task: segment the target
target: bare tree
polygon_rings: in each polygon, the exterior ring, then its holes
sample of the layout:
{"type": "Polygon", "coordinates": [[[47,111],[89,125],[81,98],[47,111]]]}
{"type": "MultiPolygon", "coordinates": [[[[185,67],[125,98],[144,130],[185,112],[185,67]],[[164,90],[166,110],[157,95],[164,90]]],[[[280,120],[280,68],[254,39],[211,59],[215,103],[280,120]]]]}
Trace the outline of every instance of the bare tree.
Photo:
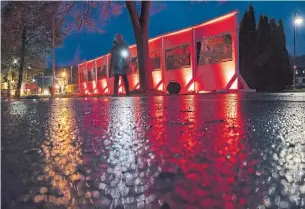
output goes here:
{"type": "Polygon", "coordinates": [[[148,36],[149,11],[150,5],[150,1],[142,1],[141,4],[141,10],[140,15],[138,15],[134,1],[126,1],[126,6],[127,6],[132,23],[136,42],[139,66],[140,84],[140,89],[145,92],[147,89],[148,78],[146,74],[146,72],[150,69],[149,66],[150,63],[149,58],[148,36]]]}
{"type": "MultiPolygon", "coordinates": [[[[2,34],[1,39],[3,44],[1,48],[2,50],[4,60],[2,65],[8,66],[16,59],[18,63],[18,78],[15,96],[20,98],[20,91],[23,78],[24,69],[28,66],[33,65],[43,65],[47,58],[50,48],[52,33],[52,17],[56,8],[58,7],[59,2],[26,2],[21,1],[17,2],[7,2],[2,9],[2,34]]],[[[57,44],[59,44],[62,38],[61,27],[62,22],[60,19],[56,19],[56,36],[57,44]]]]}
{"type": "MultiPolygon", "coordinates": [[[[145,1],[139,2],[137,6],[134,1],[118,2],[114,2],[110,1],[106,2],[87,1],[77,2],[72,2],[58,1],[56,2],[10,2],[6,3],[3,14],[2,23],[2,31],[4,31],[3,38],[7,39],[7,43],[16,43],[13,50],[7,50],[9,52],[7,60],[11,61],[13,56],[18,57],[19,69],[19,76],[16,94],[19,98],[24,66],[31,60],[26,60],[27,55],[33,55],[37,57],[42,57],[48,54],[51,45],[52,31],[52,16],[56,17],[56,36],[58,40],[62,40],[62,34],[60,29],[63,24],[65,33],[67,34],[74,30],[88,29],[102,32],[107,20],[121,14],[125,6],[127,7],[132,24],[136,42],[138,54],[140,81],[140,90],[147,91],[147,72],[149,68],[148,29],[150,6],[150,1],[145,1]],[[98,23],[92,16],[93,12],[101,14],[98,23]],[[138,15],[137,7],[139,4],[141,8],[138,15]]],[[[7,49],[12,45],[8,44],[6,48],[7,49]]]]}
{"type": "Polygon", "coordinates": [[[86,1],[82,1],[77,4],[74,2],[61,2],[60,9],[60,13],[62,17],[68,17],[74,20],[69,22],[66,26],[65,31],[69,33],[74,30],[80,30],[85,28],[96,31],[103,31],[102,29],[106,22],[109,18],[114,17],[120,15],[125,7],[127,8],[129,13],[132,24],[137,47],[139,67],[140,83],[140,88],[143,92],[147,91],[147,85],[148,79],[146,73],[149,69],[149,64],[148,33],[149,16],[150,8],[150,1],[137,2],[138,4],[134,1],[118,2],[114,2],[110,1],[106,2],[86,1]],[[100,14],[99,22],[98,23],[91,17],[95,12],[100,14]],[[138,15],[137,6],[141,7],[138,15]]]}

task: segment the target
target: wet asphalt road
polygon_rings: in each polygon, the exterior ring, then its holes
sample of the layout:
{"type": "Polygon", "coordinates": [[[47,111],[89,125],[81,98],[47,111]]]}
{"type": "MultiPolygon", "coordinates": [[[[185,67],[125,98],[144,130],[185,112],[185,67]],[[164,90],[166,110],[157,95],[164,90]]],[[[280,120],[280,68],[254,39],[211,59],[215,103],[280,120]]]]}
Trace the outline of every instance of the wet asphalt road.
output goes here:
{"type": "Polygon", "coordinates": [[[188,96],[175,96],[99,98],[56,99],[8,101],[2,101],[1,116],[1,149],[2,153],[1,176],[2,208],[10,209],[21,208],[89,208],[159,208],[164,201],[168,202],[171,208],[179,209],[216,208],[222,209],[257,208],[305,208],[305,93],[269,94],[219,94],[188,96]]]}

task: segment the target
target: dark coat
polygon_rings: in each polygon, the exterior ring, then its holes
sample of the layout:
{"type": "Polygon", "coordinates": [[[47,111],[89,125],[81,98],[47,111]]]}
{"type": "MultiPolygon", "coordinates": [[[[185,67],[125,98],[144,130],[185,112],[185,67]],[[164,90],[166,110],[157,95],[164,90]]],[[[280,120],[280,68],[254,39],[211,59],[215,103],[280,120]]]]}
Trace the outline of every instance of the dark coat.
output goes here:
{"type": "Polygon", "coordinates": [[[128,59],[130,55],[129,49],[126,43],[119,43],[115,42],[114,45],[111,50],[111,51],[110,72],[115,75],[126,75],[129,69],[129,64],[128,59]],[[125,50],[127,51],[127,57],[123,57],[122,55],[122,51],[125,50]]]}

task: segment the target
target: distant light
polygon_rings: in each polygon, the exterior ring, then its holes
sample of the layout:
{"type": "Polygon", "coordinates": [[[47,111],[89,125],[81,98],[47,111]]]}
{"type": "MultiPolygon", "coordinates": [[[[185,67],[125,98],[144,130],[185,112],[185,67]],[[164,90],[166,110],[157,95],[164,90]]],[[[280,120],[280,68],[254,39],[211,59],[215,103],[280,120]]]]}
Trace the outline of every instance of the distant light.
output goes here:
{"type": "Polygon", "coordinates": [[[33,79],[32,81],[35,82],[37,80],[33,79]]]}
{"type": "Polygon", "coordinates": [[[45,89],[44,89],[43,93],[46,95],[49,95],[50,94],[49,90],[45,89]]]}
{"type": "Polygon", "coordinates": [[[295,20],[295,24],[297,25],[301,25],[303,23],[303,19],[300,17],[296,17],[295,20]]]}
{"type": "Polygon", "coordinates": [[[59,85],[57,83],[55,87],[58,88],[59,88],[59,85]]]}
{"type": "Polygon", "coordinates": [[[14,59],[13,62],[15,64],[17,64],[17,59],[14,59]]]}
{"type": "Polygon", "coordinates": [[[62,76],[65,77],[66,75],[66,73],[64,72],[62,72],[62,76]]]}
{"type": "Polygon", "coordinates": [[[28,68],[29,69],[31,69],[30,65],[28,68]]]}

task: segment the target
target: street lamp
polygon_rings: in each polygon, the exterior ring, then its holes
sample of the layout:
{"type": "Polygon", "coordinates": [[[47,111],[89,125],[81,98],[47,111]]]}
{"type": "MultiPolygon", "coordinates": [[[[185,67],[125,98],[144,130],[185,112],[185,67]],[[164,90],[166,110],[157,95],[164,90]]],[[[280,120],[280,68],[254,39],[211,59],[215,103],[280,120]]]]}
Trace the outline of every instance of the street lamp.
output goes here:
{"type": "Polygon", "coordinates": [[[295,11],[294,16],[294,64],[295,68],[294,66],[293,77],[293,87],[295,90],[295,72],[297,67],[296,64],[296,26],[301,25],[303,21],[303,19],[299,16],[299,12],[295,11]]]}
{"type": "Polygon", "coordinates": [[[301,25],[303,23],[303,19],[299,16],[298,15],[295,19],[295,25],[301,25]]]}

